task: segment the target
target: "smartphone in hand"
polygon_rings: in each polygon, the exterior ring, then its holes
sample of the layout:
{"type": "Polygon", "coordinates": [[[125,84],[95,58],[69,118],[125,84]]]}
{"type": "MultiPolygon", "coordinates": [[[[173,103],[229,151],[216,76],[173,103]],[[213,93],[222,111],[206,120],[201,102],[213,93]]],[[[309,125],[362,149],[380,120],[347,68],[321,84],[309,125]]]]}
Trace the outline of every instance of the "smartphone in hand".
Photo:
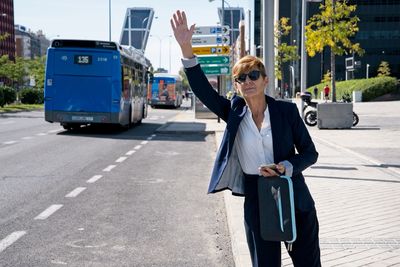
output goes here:
{"type": "Polygon", "coordinates": [[[276,165],[277,164],[272,163],[270,164],[262,164],[260,167],[260,169],[267,168],[274,170],[277,170],[276,165]]]}

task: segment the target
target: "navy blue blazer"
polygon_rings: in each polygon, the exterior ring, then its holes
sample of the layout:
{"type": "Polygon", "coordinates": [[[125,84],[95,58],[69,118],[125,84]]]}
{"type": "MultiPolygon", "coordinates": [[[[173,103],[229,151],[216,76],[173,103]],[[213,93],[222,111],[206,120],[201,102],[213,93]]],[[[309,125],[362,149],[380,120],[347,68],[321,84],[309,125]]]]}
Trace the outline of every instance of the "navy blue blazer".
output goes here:
{"type": "MultiPolygon", "coordinates": [[[[227,123],[223,138],[217,154],[212,173],[208,193],[213,193],[227,189],[231,190],[234,195],[244,195],[244,174],[239,162],[237,152],[234,145],[235,138],[240,124],[248,108],[243,98],[236,95],[230,100],[219,95],[212,87],[201,69],[199,63],[196,66],[184,69],[186,74],[191,88],[195,95],[214,113],[227,123]]],[[[270,115],[270,119],[273,143],[274,162],[278,163],[285,160],[289,161],[293,166],[293,171],[292,178],[294,193],[295,207],[302,211],[308,211],[314,208],[314,202],[303,177],[302,171],[317,161],[318,155],[309,133],[302,120],[295,104],[277,100],[265,95],[270,115]]]]}

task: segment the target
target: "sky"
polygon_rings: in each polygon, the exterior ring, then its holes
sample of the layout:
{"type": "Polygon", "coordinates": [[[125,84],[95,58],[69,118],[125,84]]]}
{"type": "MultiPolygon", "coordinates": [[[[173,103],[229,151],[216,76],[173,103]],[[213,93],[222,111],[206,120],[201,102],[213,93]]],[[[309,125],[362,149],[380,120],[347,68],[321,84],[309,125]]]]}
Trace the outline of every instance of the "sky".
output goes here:
{"type": "MultiPolygon", "coordinates": [[[[14,23],[22,25],[35,32],[41,29],[48,39],[58,38],[98,40],[109,40],[109,0],[14,0],[14,23]]],[[[181,54],[180,49],[174,38],[169,20],[174,12],[179,9],[185,11],[190,25],[194,23],[198,26],[215,26],[219,21],[217,10],[222,4],[222,0],[216,0],[212,2],[208,0],[111,0],[111,16],[112,20],[111,31],[111,40],[119,42],[123,21],[127,8],[138,7],[150,7],[154,9],[154,16],[159,18],[153,20],[150,34],[158,37],[150,37],[147,44],[145,55],[156,69],[160,64],[160,44],[161,46],[161,67],[168,69],[171,64],[171,73],[177,74],[181,66],[181,54]]],[[[243,7],[245,11],[249,8],[247,0],[225,0],[225,7],[243,7]]]]}

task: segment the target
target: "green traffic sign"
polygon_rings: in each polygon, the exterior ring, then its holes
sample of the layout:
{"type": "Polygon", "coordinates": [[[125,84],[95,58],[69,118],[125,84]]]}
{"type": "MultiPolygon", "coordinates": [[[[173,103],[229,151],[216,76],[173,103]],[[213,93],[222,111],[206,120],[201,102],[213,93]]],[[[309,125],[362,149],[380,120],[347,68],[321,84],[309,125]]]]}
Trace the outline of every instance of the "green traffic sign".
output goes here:
{"type": "Polygon", "coordinates": [[[201,67],[203,71],[206,75],[229,75],[230,73],[230,67],[228,66],[201,66],[201,67]]]}
{"type": "Polygon", "coordinates": [[[202,64],[229,64],[230,61],[229,56],[199,56],[198,59],[199,63],[202,64]]]}

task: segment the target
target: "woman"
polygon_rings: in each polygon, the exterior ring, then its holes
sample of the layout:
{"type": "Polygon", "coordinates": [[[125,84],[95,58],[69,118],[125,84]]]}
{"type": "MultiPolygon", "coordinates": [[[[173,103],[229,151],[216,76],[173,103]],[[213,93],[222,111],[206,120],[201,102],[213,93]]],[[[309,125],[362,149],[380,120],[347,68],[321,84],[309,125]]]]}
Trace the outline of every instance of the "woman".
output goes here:
{"type": "Polygon", "coordinates": [[[257,57],[247,56],[239,60],[232,69],[236,93],[230,101],[219,95],[212,87],[202,71],[192,50],[191,40],[194,30],[194,25],[188,28],[186,16],[184,12],[177,11],[171,20],[171,25],[176,39],[182,50],[185,71],[191,87],[196,96],[213,112],[227,123],[222,142],[218,152],[213,171],[208,192],[213,193],[227,189],[231,190],[233,194],[245,196],[244,211],[246,237],[252,260],[253,266],[281,266],[281,255],[280,242],[264,241],[260,235],[258,204],[257,180],[260,175],[268,178],[279,174],[284,174],[292,177],[294,191],[296,214],[297,238],[293,244],[293,248],[289,253],[295,266],[320,266],[320,253],[318,237],[318,222],[313,200],[301,172],[309,166],[316,162],[318,154],[307,130],[294,104],[275,100],[263,93],[268,83],[264,65],[257,57]],[[276,163],[272,168],[259,168],[264,163],[276,163]]]}

